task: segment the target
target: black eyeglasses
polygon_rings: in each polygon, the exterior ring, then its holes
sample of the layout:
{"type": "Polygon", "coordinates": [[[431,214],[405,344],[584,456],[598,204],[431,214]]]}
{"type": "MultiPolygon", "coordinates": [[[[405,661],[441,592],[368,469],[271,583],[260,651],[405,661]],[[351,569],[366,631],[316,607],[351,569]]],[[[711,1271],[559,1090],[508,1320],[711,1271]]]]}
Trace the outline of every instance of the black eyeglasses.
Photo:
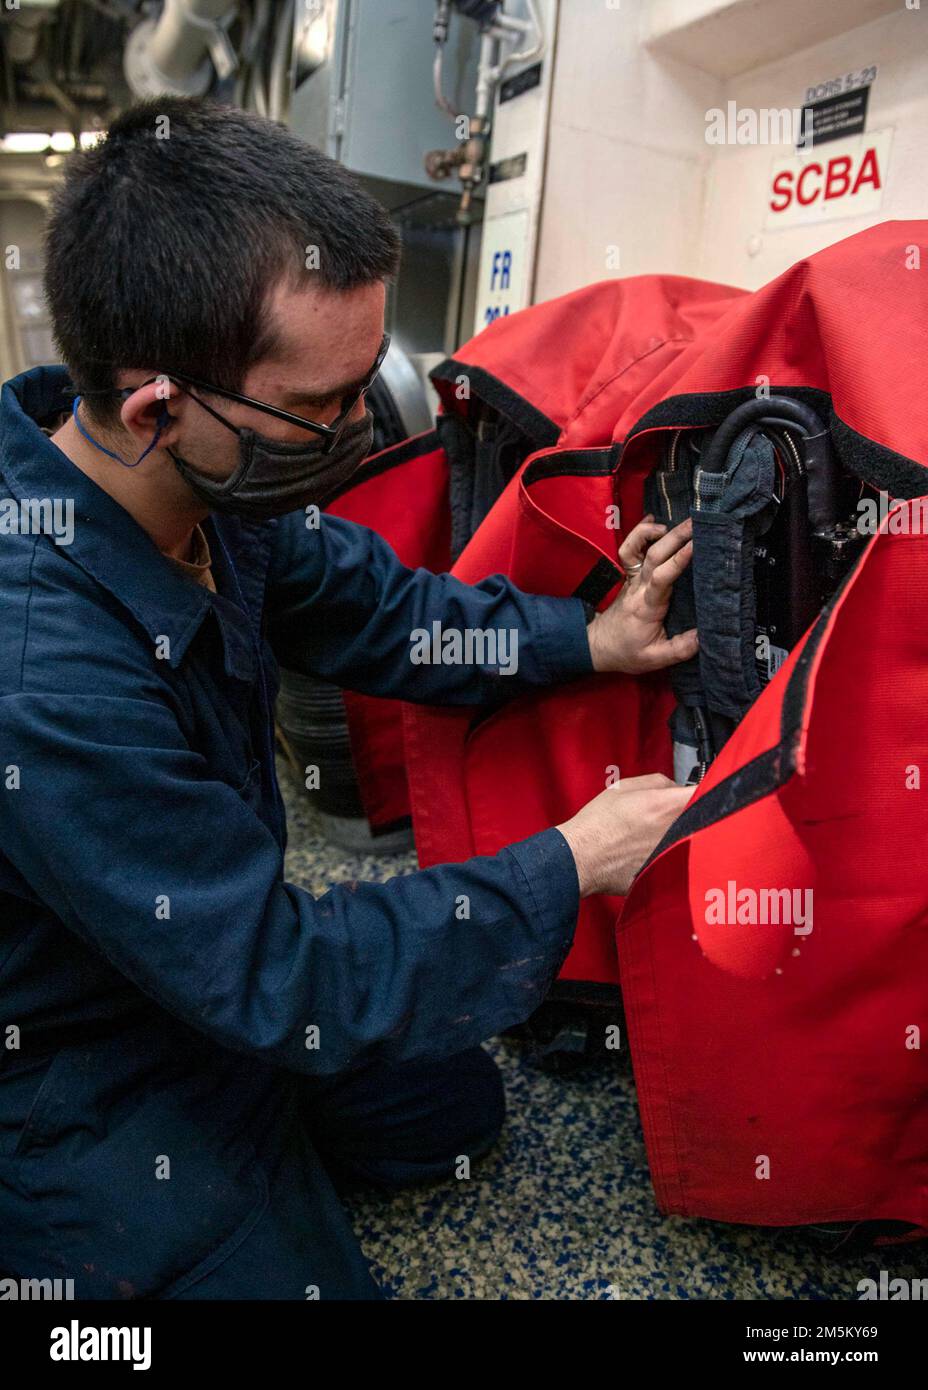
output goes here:
{"type": "MultiPolygon", "coordinates": [[[[280,408],[239,393],[220,388],[201,379],[183,374],[164,372],[149,380],[167,379],[184,387],[192,386],[197,389],[252,408],[288,423],[310,431],[322,437],[326,441],[325,452],[333,448],[360,399],[370,388],[380,372],[391,342],[390,334],[385,332],[374,364],[360,386],[348,397],[344,397],[338,415],[330,424],[311,421],[280,408]]],[[[192,397],[221,423],[237,431],[237,427],[197,397],[192,397]]],[[[138,387],[126,387],[120,392],[125,398],[138,387]]]]}

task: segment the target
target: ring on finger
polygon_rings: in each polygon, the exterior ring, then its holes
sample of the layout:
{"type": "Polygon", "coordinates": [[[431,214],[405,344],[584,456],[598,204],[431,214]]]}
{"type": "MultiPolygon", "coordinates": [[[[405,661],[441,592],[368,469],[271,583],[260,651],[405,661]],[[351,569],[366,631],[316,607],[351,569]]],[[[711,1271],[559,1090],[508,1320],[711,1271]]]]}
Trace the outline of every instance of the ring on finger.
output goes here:
{"type": "Polygon", "coordinates": [[[626,577],[632,577],[637,574],[643,569],[644,561],[641,561],[634,564],[627,565],[624,567],[626,577]]]}

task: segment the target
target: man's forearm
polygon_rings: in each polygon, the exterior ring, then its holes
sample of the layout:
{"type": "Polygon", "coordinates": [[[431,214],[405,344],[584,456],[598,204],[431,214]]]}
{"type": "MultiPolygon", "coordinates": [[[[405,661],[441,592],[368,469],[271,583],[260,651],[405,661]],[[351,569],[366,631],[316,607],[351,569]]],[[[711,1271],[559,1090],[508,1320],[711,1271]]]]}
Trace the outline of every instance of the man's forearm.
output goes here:
{"type": "Polygon", "coordinates": [[[548,598],[524,593],[500,574],[471,586],[452,576],[405,568],[388,545],[369,529],[326,518],[314,546],[294,531],[269,587],[270,639],[282,664],[315,674],[362,693],[428,703],[471,705],[500,701],[529,689],[588,674],[592,671],[585,606],[576,598],[548,598]]]}

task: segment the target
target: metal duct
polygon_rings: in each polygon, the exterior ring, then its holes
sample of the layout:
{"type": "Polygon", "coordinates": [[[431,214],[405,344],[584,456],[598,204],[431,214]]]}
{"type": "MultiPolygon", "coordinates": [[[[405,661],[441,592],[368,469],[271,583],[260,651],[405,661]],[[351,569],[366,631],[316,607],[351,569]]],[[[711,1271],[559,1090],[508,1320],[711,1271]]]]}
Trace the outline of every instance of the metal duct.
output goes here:
{"type": "Polygon", "coordinates": [[[166,0],[158,19],[146,19],[134,29],[128,41],[124,58],[124,71],[129,88],[138,98],[164,94],[197,96],[206,94],[212,84],[214,75],[221,81],[237,67],[237,57],[228,36],[228,28],[237,13],[237,0],[166,0]]]}

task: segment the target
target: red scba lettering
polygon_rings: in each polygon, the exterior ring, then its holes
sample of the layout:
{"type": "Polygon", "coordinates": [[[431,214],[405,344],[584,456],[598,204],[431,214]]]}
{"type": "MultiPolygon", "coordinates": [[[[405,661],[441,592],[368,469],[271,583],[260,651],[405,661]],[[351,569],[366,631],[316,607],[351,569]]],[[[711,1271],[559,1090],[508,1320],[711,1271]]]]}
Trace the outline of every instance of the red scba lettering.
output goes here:
{"type": "Polygon", "coordinates": [[[820,199],[824,201],[849,195],[854,197],[864,185],[880,190],[882,182],[876,149],[870,148],[864,154],[852,186],[851,178],[852,160],[848,155],[836,156],[829,160],[826,166],[814,161],[804,166],[796,177],[793,170],[782,170],[773,180],[770,208],[775,212],[785,211],[795,201],[805,207],[820,199]]]}

